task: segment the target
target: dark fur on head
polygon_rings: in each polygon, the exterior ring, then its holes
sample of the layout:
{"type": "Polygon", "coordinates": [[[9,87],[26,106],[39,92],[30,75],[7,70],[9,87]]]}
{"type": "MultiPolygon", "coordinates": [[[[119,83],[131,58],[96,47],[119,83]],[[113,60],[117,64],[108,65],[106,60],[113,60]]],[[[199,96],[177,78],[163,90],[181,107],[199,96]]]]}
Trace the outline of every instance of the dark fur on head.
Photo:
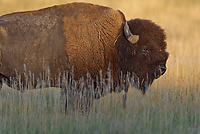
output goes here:
{"type": "Polygon", "coordinates": [[[153,80],[157,78],[162,75],[165,71],[161,74],[158,74],[162,72],[159,72],[160,66],[164,68],[169,55],[166,51],[166,36],[163,29],[159,26],[149,20],[139,19],[134,19],[127,22],[133,35],[139,35],[139,39],[137,43],[133,44],[131,43],[125,38],[124,33],[121,33],[116,43],[116,48],[118,52],[119,60],[119,61],[115,63],[120,63],[120,65],[115,65],[119,67],[121,71],[122,69],[123,74],[127,74],[127,71],[132,73],[132,72],[137,75],[139,79],[139,83],[134,83],[137,88],[137,84],[144,94],[148,86],[152,84],[153,80]]]}

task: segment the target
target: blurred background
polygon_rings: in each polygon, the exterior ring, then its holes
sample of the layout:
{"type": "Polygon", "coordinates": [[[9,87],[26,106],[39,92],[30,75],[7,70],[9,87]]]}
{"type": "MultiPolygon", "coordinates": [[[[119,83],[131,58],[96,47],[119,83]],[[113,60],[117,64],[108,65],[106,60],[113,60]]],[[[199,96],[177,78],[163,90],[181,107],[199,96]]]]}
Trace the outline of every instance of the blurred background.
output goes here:
{"type": "MultiPolygon", "coordinates": [[[[81,2],[86,2],[107,6],[111,7],[117,10],[121,10],[124,14],[126,16],[127,20],[137,18],[149,19],[161,26],[165,30],[167,37],[167,44],[168,42],[167,51],[171,54],[167,63],[168,70],[166,74],[155,82],[152,87],[152,88],[160,86],[164,83],[169,89],[177,86],[181,88],[186,88],[190,85],[197,86],[200,79],[198,75],[200,72],[200,34],[200,0],[143,0],[82,0],[81,2]]],[[[35,1],[27,0],[0,0],[0,15],[15,12],[31,10],[35,10],[46,7],[74,2],[74,0],[33,0],[35,1]]],[[[77,0],[76,3],[81,1],[77,0]]]]}

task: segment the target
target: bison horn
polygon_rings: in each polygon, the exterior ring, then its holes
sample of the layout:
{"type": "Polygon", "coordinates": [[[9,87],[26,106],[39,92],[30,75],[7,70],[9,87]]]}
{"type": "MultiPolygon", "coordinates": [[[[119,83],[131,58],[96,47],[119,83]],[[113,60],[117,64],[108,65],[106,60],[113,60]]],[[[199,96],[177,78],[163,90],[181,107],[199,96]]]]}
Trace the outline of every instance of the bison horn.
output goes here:
{"type": "Polygon", "coordinates": [[[137,42],[139,39],[139,35],[133,35],[130,30],[127,22],[126,21],[124,28],[124,32],[125,36],[129,42],[133,43],[133,44],[137,42]]]}

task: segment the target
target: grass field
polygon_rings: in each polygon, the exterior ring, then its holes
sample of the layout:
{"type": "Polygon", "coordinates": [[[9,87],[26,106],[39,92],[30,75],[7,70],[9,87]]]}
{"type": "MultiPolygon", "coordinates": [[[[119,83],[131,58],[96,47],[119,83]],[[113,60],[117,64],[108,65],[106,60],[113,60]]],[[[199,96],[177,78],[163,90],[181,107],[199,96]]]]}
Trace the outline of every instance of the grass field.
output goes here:
{"type": "MultiPolygon", "coordinates": [[[[58,89],[52,89],[36,90],[29,92],[28,91],[22,94],[5,86],[0,92],[0,134],[13,133],[18,133],[23,134],[27,133],[36,134],[45,133],[49,134],[60,133],[79,133],[104,134],[108,133],[119,134],[125,133],[130,134],[134,133],[157,134],[166,133],[187,134],[200,133],[200,74],[200,14],[200,0],[103,0],[99,1],[95,0],[88,0],[88,2],[104,5],[120,10],[125,14],[127,19],[136,18],[141,18],[150,19],[160,25],[166,30],[168,47],[167,50],[171,54],[167,63],[168,69],[164,76],[156,80],[144,96],[137,90],[133,88],[129,89],[127,107],[126,109],[122,109],[122,93],[108,95],[94,102],[92,109],[89,115],[84,115],[77,112],[66,115],[60,112],[60,93],[58,89]]],[[[33,10],[57,4],[72,2],[72,0],[36,0],[32,1],[28,0],[0,0],[0,15],[16,11],[33,10]]]]}

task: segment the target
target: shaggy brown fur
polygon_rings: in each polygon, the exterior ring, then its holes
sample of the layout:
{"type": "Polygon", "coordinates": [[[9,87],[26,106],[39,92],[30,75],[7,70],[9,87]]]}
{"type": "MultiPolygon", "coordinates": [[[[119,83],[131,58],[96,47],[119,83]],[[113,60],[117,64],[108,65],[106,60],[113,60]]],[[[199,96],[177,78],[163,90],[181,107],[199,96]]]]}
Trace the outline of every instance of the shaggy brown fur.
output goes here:
{"type": "Polygon", "coordinates": [[[56,6],[36,11],[22,12],[5,15],[0,17],[0,50],[1,54],[0,59],[0,72],[1,76],[9,80],[8,78],[15,78],[21,75],[22,82],[26,84],[26,79],[24,73],[31,71],[35,78],[45,79],[43,73],[45,68],[49,67],[50,71],[49,74],[52,81],[57,81],[57,76],[67,71],[71,71],[72,67],[74,72],[74,79],[78,81],[83,75],[85,78],[87,71],[95,81],[100,69],[102,70],[102,74],[105,79],[108,66],[111,70],[111,75],[116,87],[121,79],[121,73],[134,72],[139,78],[138,88],[142,89],[144,93],[153,80],[161,75],[159,71],[161,65],[164,67],[169,54],[165,51],[166,47],[165,36],[164,30],[151,21],[138,19],[128,21],[128,24],[132,33],[139,35],[139,41],[133,45],[124,37],[123,28],[124,24],[126,21],[122,12],[107,7],[84,3],[72,3],[70,4],[56,6]]]}
{"type": "Polygon", "coordinates": [[[166,36],[163,29],[162,29],[157,25],[149,20],[136,19],[134,20],[127,21],[133,34],[138,35],[140,37],[137,43],[136,44],[132,44],[127,41],[122,32],[118,39],[116,43],[116,48],[118,52],[118,60],[115,64],[115,68],[119,71],[115,71],[118,77],[121,69],[124,75],[128,70],[128,72],[132,72],[135,74],[139,77],[139,86],[138,88],[142,89],[142,90],[144,94],[147,88],[153,81],[153,80],[157,78],[155,76],[156,70],[159,70],[159,66],[167,67],[165,66],[169,54],[165,51],[166,49],[166,36]]]}

